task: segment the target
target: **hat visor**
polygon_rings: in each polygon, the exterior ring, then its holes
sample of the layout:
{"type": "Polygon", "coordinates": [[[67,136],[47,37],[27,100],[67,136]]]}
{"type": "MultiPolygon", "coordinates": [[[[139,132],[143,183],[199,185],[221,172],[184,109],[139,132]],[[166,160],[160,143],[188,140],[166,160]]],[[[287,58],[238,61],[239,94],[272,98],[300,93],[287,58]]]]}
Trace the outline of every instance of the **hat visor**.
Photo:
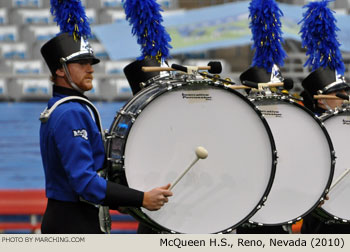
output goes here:
{"type": "Polygon", "coordinates": [[[72,63],[83,60],[92,60],[92,65],[96,64],[100,62],[100,59],[96,58],[94,55],[90,54],[83,54],[79,55],[67,61],[67,63],[72,63]]]}
{"type": "Polygon", "coordinates": [[[329,94],[330,93],[339,91],[344,90],[349,90],[350,88],[350,84],[346,83],[341,83],[337,85],[336,85],[325,92],[325,94],[329,94]]]}

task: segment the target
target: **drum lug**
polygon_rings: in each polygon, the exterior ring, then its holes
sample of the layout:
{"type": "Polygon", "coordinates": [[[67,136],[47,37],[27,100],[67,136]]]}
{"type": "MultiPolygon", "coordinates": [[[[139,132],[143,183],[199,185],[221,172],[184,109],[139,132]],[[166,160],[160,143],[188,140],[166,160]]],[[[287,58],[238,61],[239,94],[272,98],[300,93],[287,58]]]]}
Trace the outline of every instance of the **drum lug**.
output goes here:
{"type": "Polygon", "coordinates": [[[117,113],[123,116],[127,116],[134,117],[136,114],[129,111],[130,112],[124,112],[126,111],[122,110],[118,112],[117,113]]]}
{"type": "Polygon", "coordinates": [[[109,158],[107,158],[107,160],[115,164],[122,164],[125,162],[121,159],[109,158]]]}
{"type": "Polygon", "coordinates": [[[111,139],[115,138],[114,134],[111,134],[105,131],[105,139],[111,139]]]}
{"type": "Polygon", "coordinates": [[[118,138],[123,139],[126,137],[123,135],[119,135],[114,133],[110,134],[111,133],[106,133],[105,136],[106,139],[111,139],[118,138]]]}
{"type": "Polygon", "coordinates": [[[226,230],[226,233],[230,233],[234,230],[231,228],[230,228],[226,230]]]}
{"type": "Polygon", "coordinates": [[[116,112],[122,116],[129,116],[131,118],[131,122],[134,123],[138,114],[137,114],[130,112],[125,112],[124,110],[120,110],[122,111],[116,112]]]}

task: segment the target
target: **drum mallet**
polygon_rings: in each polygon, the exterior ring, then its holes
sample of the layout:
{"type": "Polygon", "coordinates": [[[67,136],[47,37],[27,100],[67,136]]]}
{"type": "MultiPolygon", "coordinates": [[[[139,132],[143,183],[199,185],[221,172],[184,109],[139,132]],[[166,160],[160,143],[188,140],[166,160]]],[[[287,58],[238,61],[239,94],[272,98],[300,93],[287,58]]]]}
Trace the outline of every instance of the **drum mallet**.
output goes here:
{"type": "Polygon", "coordinates": [[[145,66],[141,68],[143,72],[165,71],[180,71],[184,72],[188,74],[193,74],[193,73],[198,71],[199,70],[207,70],[210,72],[208,73],[216,74],[221,73],[222,69],[222,67],[221,62],[215,61],[210,61],[207,66],[185,66],[176,64],[172,64],[171,67],[147,67],[145,66]]]}
{"type": "Polygon", "coordinates": [[[346,101],[350,101],[350,96],[345,94],[340,93],[336,93],[336,95],[321,95],[323,94],[318,95],[314,95],[314,99],[341,99],[346,101]]]}
{"type": "Polygon", "coordinates": [[[332,185],[329,190],[329,193],[343,178],[344,180],[344,178],[350,171],[350,169],[346,169],[339,177],[332,185]]]}
{"type": "Polygon", "coordinates": [[[314,95],[313,98],[316,99],[338,99],[338,100],[343,98],[338,97],[335,95],[314,95]]]}
{"type": "Polygon", "coordinates": [[[243,85],[248,86],[248,87],[257,89],[262,90],[265,88],[278,87],[282,87],[287,90],[289,90],[293,88],[294,84],[293,80],[289,78],[287,78],[282,81],[284,82],[268,83],[258,83],[251,81],[246,80],[242,81],[243,85]]]}
{"type": "MultiPolygon", "coordinates": [[[[168,71],[182,71],[187,72],[191,70],[209,70],[212,68],[209,66],[188,67],[185,67],[181,68],[181,70],[177,68],[169,67],[145,67],[145,66],[141,68],[143,72],[151,72],[168,71]]],[[[176,64],[172,64],[172,66],[174,65],[176,64]]]]}
{"type": "Polygon", "coordinates": [[[197,147],[195,151],[196,155],[196,156],[195,160],[191,163],[187,169],[185,169],[183,173],[179,176],[178,177],[171,185],[169,189],[170,190],[172,190],[175,186],[182,178],[194,165],[199,159],[206,159],[208,155],[208,151],[203,147],[199,146],[200,147],[197,147]]]}

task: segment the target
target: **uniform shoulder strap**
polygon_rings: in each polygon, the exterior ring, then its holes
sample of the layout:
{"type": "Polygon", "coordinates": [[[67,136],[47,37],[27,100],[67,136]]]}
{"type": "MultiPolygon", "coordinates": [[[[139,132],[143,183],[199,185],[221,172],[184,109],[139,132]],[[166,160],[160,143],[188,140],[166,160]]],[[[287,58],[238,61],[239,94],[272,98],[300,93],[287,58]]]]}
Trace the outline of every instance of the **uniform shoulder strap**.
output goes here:
{"type": "Polygon", "coordinates": [[[46,108],[45,109],[40,115],[39,119],[42,123],[46,123],[48,120],[53,111],[60,105],[69,101],[76,101],[81,102],[87,105],[92,111],[94,113],[95,121],[101,133],[103,140],[104,138],[104,132],[102,127],[100,115],[97,109],[90,101],[85,98],[77,96],[69,96],[56,101],[50,109],[46,108]]]}

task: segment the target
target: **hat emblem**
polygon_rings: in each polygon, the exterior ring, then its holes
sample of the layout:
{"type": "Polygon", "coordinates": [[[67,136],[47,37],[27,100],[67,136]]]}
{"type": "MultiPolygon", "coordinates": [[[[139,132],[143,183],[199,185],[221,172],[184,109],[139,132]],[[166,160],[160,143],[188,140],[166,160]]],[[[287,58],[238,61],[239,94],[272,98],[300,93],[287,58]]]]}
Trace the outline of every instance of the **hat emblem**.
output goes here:
{"type": "Polygon", "coordinates": [[[277,82],[279,82],[283,80],[283,78],[280,70],[276,64],[274,64],[272,68],[271,75],[271,81],[272,83],[277,82]]]}
{"type": "Polygon", "coordinates": [[[90,44],[89,44],[87,40],[85,40],[82,36],[81,38],[81,42],[80,49],[81,53],[85,53],[86,52],[90,54],[93,54],[93,50],[90,44]]]}

